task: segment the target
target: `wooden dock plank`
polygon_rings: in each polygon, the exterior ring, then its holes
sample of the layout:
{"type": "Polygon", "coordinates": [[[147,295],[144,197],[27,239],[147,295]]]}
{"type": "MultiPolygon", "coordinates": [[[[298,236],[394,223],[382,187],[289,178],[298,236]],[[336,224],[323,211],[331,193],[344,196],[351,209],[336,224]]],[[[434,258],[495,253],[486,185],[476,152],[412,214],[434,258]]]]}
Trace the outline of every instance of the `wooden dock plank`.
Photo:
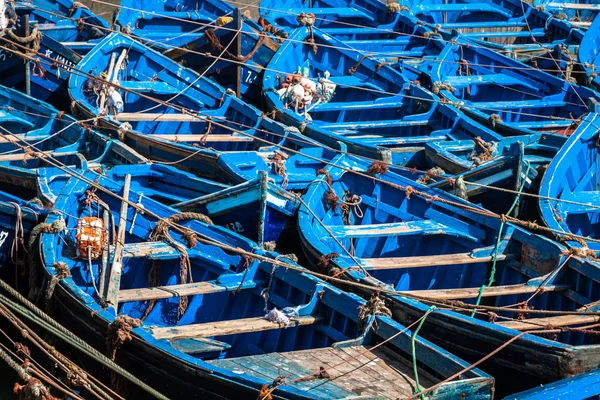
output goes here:
{"type": "MultiPolygon", "coordinates": [[[[160,339],[174,339],[221,336],[248,333],[282,328],[277,323],[271,322],[260,316],[255,318],[250,318],[195,324],[185,326],[169,327],[152,328],[152,332],[155,338],[160,339]]],[[[293,318],[287,328],[319,323],[323,318],[319,316],[302,316],[293,318]]]]}

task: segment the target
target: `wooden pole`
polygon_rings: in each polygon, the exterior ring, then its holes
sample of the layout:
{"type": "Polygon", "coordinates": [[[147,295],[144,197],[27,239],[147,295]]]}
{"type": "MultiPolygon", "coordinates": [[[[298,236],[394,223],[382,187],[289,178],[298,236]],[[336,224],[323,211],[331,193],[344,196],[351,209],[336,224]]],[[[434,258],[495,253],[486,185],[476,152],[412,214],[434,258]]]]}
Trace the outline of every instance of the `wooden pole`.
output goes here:
{"type": "MultiPolygon", "coordinates": [[[[242,18],[241,13],[239,8],[237,8],[237,18],[238,22],[237,27],[237,56],[241,58],[242,30],[242,18]]],[[[241,96],[241,88],[242,70],[242,66],[239,62],[237,65],[237,72],[236,93],[238,98],[242,97],[241,96]]]]}
{"type": "MultiPolygon", "coordinates": [[[[111,56],[107,73],[106,80],[107,81],[111,82],[112,75],[115,64],[116,57],[116,53],[112,53],[111,56]]],[[[105,86],[101,92],[99,103],[99,108],[100,110],[104,109],[106,101],[106,93],[107,89],[105,86]]]]}
{"type": "Polygon", "coordinates": [[[109,235],[109,211],[105,209],[103,211],[103,226],[105,231],[105,235],[107,235],[107,241],[106,245],[103,249],[102,256],[102,270],[100,271],[99,284],[99,292],[102,296],[105,293],[107,273],[109,258],[109,244],[110,240],[109,235]]]}
{"type": "Polygon", "coordinates": [[[118,296],[120,288],[124,247],[124,243],[126,230],[127,215],[129,194],[131,179],[131,174],[126,174],[123,187],[123,201],[121,202],[121,206],[117,237],[108,284],[106,299],[107,303],[115,310],[115,316],[118,312],[118,296]]]}
{"type": "MultiPolygon", "coordinates": [[[[31,62],[26,60],[25,65],[25,90],[27,95],[30,96],[31,94],[31,81],[30,83],[31,75],[31,62]]],[[[24,20],[25,36],[29,36],[30,32],[29,15],[27,14],[23,16],[24,20]]],[[[29,43],[28,43],[26,48],[30,48],[31,44],[29,43]]]]}

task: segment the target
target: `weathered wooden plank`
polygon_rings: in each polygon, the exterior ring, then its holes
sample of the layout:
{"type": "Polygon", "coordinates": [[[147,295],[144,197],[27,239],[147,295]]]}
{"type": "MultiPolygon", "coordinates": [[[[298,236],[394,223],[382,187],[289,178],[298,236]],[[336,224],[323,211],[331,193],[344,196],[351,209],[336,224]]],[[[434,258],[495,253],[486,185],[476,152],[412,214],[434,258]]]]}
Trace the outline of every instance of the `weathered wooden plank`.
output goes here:
{"type": "MultiPolygon", "coordinates": [[[[470,252],[465,253],[425,256],[398,257],[390,258],[361,258],[361,263],[366,270],[385,269],[408,268],[416,268],[434,266],[446,266],[477,263],[488,262],[492,261],[492,257],[472,257],[470,252]]],[[[517,254],[498,254],[497,259],[499,261],[505,260],[511,258],[517,257],[517,254]]]]}
{"type": "Polygon", "coordinates": [[[144,121],[177,122],[194,122],[204,120],[207,118],[203,116],[198,116],[190,114],[158,113],[121,113],[112,117],[120,122],[133,122],[144,121]]]}
{"type": "MultiPolygon", "coordinates": [[[[176,339],[202,337],[222,336],[269,330],[285,328],[278,324],[267,320],[261,317],[249,318],[224,321],[220,321],[176,327],[153,328],[152,332],[155,338],[160,339],[176,339]]],[[[302,316],[293,318],[287,328],[299,326],[310,325],[318,323],[322,320],[322,316],[302,316]]]]}
{"type": "MultiPolygon", "coordinates": [[[[140,242],[138,243],[129,243],[124,245],[123,254],[123,258],[143,258],[151,256],[154,258],[172,258],[179,257],[178,251],[170,245],[164,242],[140,242]]],[[[111,246],[111,251],[114,249],[111,246]]]]}
{"type": "Polygon", "coordinates": [[[175,297],[192,296],[192,295],[207,294],[229,291],[236,289],[249,289],[257,287],[260,282],[248,280],[239,285],[236,284],[232,286],[220,285],[216,281],[202,282],[145,288],[129,289],[119,291],[119,303],[137,301],[156,300],[175,297]]]}
{"type": "Polygon", "coordinates": [[[520,321],[510,321],[498,322],[495,324],[505,327],[521,331],[526,331],[539,329],[543,329],[549,327],[555,328],[573,325],[577,325],[593,323],[600,321],[600,314],[598,315],[569,315],[552,317],[538,318],[520,321]]]}
{"type": "Polygon", "coordinates": [[[407,234],[417,234],[425,232],[436,232],[443,233],[443,230],[449,227],[430,220],[416,221],[400,222],[377,224],[349,225],[338,225],[328,227],[335,236],[357,237],[388,236],[407,234]]]}
{"type": "MultiPolygon", "coordinates": [[[[413,295],[426,297],[432,299],[460,299],[477,298],[479,294],[480,288],[475,288],[436,289],[432,290],[415,290],[407,292],[413,295]]],[[[494,297],[510,295],[514,295],[530,293],[534,293],[538,290],[538,286],[523,284],[517,284],[486,288],[482,293],[482,297],[494,297]]],[[[551,285],[542,287],[544,292],[555,291],[565,291],[571,288],[569,285],[551,285]]]]}
{"type": "Polygon", "coordinates": [[[209,134],[208,136],[197,134],[182,135],[172,134],[154,134],[149,137],[158,138],[171,141],[180,142],[198,142],[204,139],[208,142],[251,142],[255,139],[249,136],[245,136],[229,134],[209,134]]]}
{"type": "Polygon", "coordinates": [[[121,203],[120,217],[113,260],[112,264],[107,288],[106,301],[114,310],[116,315],[118,304],[118,294],[120,287],[124,246],[127,218],[128,203],[131,180],[131,175],[127,174],[124,179],[123,192],[123,199],[121,203]]]}

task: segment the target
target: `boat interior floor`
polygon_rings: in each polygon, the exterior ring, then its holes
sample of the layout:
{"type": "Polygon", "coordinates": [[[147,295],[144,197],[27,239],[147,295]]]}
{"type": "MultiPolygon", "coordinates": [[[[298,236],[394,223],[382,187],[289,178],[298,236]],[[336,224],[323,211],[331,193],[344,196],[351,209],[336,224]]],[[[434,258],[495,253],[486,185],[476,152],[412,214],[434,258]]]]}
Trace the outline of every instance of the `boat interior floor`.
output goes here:
{"type": "MultiPolygon", "coordinates": [[[[282,375],[287,376],[286,380],[290,385],[314,395],[336,398],[360,397],[369,398],[408,398],[414,393],[416,385],[412,364],[394,354],[384,346],[371,350],[363,346],[353,346],[351,347],[336,348],[328,347],[324,348],[284,352],[208,361],[213,365],[233,370],[250,371],[253,376],[270,381],[282,375]],[[329,379],[318,378],[321,366],[328,372],[329,379]]],[[[432,386],[439,381],[424,370],[419,369],[419,383],[422,389],[432,386]]]]}

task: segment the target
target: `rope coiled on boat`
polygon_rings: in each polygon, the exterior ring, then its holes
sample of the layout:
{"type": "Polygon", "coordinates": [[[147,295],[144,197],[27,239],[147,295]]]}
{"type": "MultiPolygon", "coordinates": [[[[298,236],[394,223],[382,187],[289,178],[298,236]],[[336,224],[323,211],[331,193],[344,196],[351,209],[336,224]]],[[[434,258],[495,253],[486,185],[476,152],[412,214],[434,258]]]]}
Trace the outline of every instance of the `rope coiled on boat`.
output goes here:
{"type": "MultiPolygon", "coordinates": [[[[158,221],[150,237],[150,241],[165,241],[175,248],[180,254],[180,284],[185,284],[193,282],[189,257],[186,248],[179,243],[172,239],[169,233],[169,227],[182,221],[191,220],[197,220],[212,225],[213,223],[209,217],[203,214],[195,212],[183,212],[158,221]]],[[[183,228],[182,237],[188,248],[194,248],[197,242],[195,231],[188,228],[183,228]]],[[[155,286],[159,285],[160,274],[157,274],[155,269],[160,268],[159,263],[154,263],[149,273],[149,284],[155,286]]],[[[179,300],[178,318],[180,318],[187,309],[188,302],[187,296],[181,296],[179,300]]],[[[148,308],[152,308],[155,301],[150,301],[148,308]]],[[[147,316],[148,310],[143,316],[147,316]]]]}

